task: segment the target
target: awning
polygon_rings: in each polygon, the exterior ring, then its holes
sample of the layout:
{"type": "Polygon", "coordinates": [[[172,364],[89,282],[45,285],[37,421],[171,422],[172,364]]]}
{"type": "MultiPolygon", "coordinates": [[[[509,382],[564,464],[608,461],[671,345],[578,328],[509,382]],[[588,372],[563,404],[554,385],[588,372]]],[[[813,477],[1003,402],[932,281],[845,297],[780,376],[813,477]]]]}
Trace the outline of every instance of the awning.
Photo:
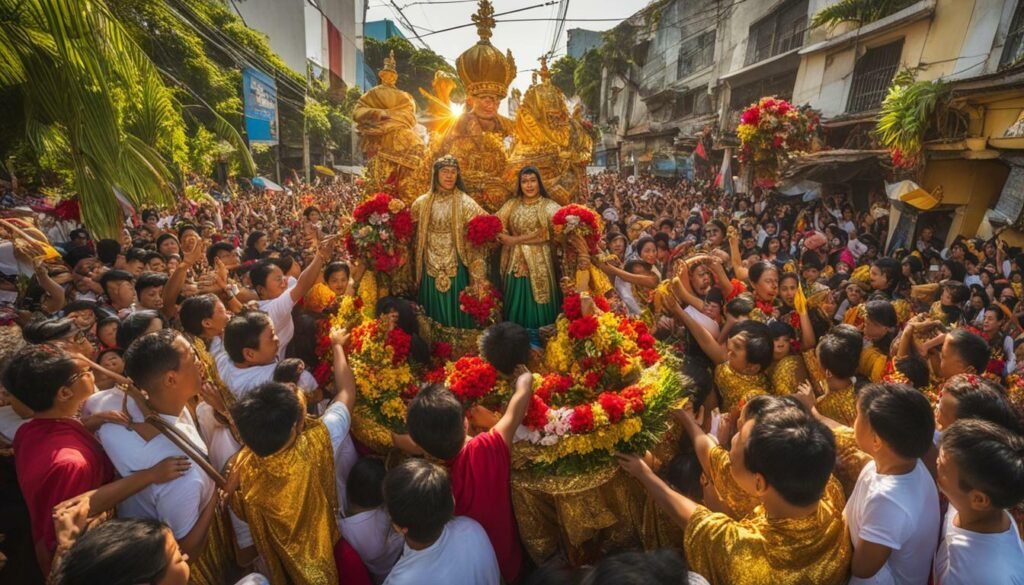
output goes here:
{"type": "Polygon", "coordinates": [[[353,175],[361,175],[365,172],[365,167],[361,166],[339,165],[334,165],[333,169],[344,174],[353,175]]]}
{"type": "Polygon", "coordinates": [[[840,149],[815,152],[793,159],[782,172],[782,177],[794,181],[812,181],[822,183],[842,183],[856,179],[884,179],[889,163],[889,152],[885,150],[844,150],[840,149]]]}

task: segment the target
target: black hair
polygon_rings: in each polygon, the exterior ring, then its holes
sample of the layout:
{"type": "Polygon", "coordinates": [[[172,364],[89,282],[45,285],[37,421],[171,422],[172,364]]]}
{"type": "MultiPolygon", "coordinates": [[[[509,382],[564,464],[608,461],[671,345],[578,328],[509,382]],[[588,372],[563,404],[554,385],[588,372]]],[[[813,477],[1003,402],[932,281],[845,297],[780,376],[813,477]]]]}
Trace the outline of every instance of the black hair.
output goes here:
{"type": "Polygon", "coordinates": [[[158,260],[166,262],[166,260],[163,255],[156,251],[148,251],[145,255],[144,260],[145,264],[149,264],[153,260],[158,260]]]}
{"type": "Polygon", "coordinates": [[[964,491],[977,490],[987,495],[990,499],[994,508],[1007,509],[1019,504],[1024,498],[1024,490],[1019,489],[1024,483],[1024,437],[989,421],[977,419],[967,419],[957,421],[942,433],[940,444],[942,451],[956,462],[959,478],[959,488],[964,491]]]}
{"type": "Polygon", "coordinates": [[[3,371],[2,384],[6,390],[35,412],[46,411],[53,407],[54,400],[60,388],[64,386],[76,370],[75,362],[71,355],[59,348],[47,345],[30,345],[21,348],[11,357],[3,371]]]}
{"type": "Polygon", "coordinates": [[[759,282],[762,276],[769,271],[775,271],[778,275],[778,268],[772,261],[761,261],[756,263],[748,269],[749,280],[753,283],[759,282]]]}
{"type": "Polygon", "coordinates": [[[818,357],[822,366],[839,378],[851,378],[856,374],[859,357],[863,349],[863,337],[860,331],[849,325],[839,325],[820,339],[817,348],[818,357]]]}
{"type": "Polygon", "coordinates": [[[157,272],[144,272],[139,275],[135,282],[135,286],[136,294],[140,296],[144,290],[148,288],[161,287],[167,285],[168,277],[166,274],[157,272]]]}
{"type": "Polygon", "coordinates": [[[282,269],[270,259],[265,259],[258,261],[251,266],[249,273],[251,283],[254,289],[266,286],[266,282],[275,267],[282,269]]]}
{"type": "Polygon", "coordinates": [[[582,582],[586,585],[675,585],[687,582],[688,569],[684,558],[677,550],[665,548],[646,552],[632,551],[616,554],[605,558],[598,563],[582,582]]]}
{"type": "Polygon", "coordinates": [[[224,241],[220,241],[209,246],[206,251],[206,258],[209,266],[214,266],[217,255],[219,252],[224,251],[234,253],[235,251],[235,246],[228,242],[224,241]]]}
{"type": "Polygon", "coordinates": [[[303,217],[307,219],[309,219],[310,215],[314,212],[319,212],[319,209],[315,206],[307,206],[303,211],[303,217]]]}
{"type": "Polygon", "coordinates": [[[668,218],[664,218],[659,223],[659,229],[667,226],[674,229],[675,227],[675,220],[668,218]]]}
{"type": "MultiPolygon", "coordinates": [[[[898,326],[898,318],[895,309],[890,301],[884,300],[871,300],[864,304],[865,316],[875,322],[885,327],[894,328],[898,326]]],[[[872,344],[885,354],[889,353],[890,347],[895,336],[895,331],[891,331],[880,339],[876,341],[872,344]]]]}
{"type": "Polygon", "coordinates": [[[422,459],[409,459],[389,470],[385,477],[383,486],[384,500],[393,524],[407,530],[406,537],[421,543],[431,543],[440,537],[445,525],[453,518],[454,504],[450,480],[446,469],[422,459]]]}
{"type": "Polygon", "coordinates": [[[954,376],[943,385],[943,394],[948,394],[956,400],[956,419],[978,418],[997,424],[1016,433],[1021,434],[1021,422],[1016,412],[1010,403],[1001,387],[994,383],[978,376],[954,376]]]}
{"type": "Polygon", "coordinates": [[[928,363],[921,357],[917,355],[906,356],[906,357],[894,360],[894,369],[905,376],[908,380],[910,384],[916,388],[925,388],[930,382],[930,371],[928,363]]]}
{"type": "Polygon", "coordinates": [[[246,251],[247,253],[251,250],[255,251],[255,246],[259,239],[267,235],[262,231],[257,230],[250,233],[246,240],[246,251]]]}
{"type": "Polygon", "coordinates": [[[820,255],[815,250],[805,250],[800,258],[800,270],[809,269],[822,270],[822,263],[820,255]]]}
{"type": "Polygon", "coordinates": [[[119,519],[110,520],[80,534],[57,566],[52,581],[53,585],[91,585],[97,583],[108,585],[133,585],[143,583],[159,583],[164,577],[169,565],[166,542],[169,527],[154,519],[119,519]]]}
{"type": "Polygon", "coordinates": [[[305,368],[305,363],[302,359],[296,358],[286,358],[278,362],[275,366],[272,377],[273,381],[286,384],[298,384],[302,373],[305,368]]]}
{"type": "Polygon", "coordinates": [[[726,313],[736,318],[747,317],[753,310],[755,306],[753,299],[751,296],[745,294],[736,297],[727,302],[725,308],[726,313]]]}
{"type": "MultiPolygon", "coordinates": [[[[784,401],[780,398],[777,406],[773,405],[757,415],[744,447],[744,461],[749,471],[762,475],[769,486],[775,489],[784,500],[794,506],[809,506],[821,498],[835,465],[836,449],[834,436],[826,426],[789,401],[784,401]]],[[[749,417],[751,403],[747,404],[749,417]]]]}
{"type": "Polygon", "coordinates": [[[265,457],[275,453],[284,447],[291,436],[292,431],[305,414],[301,401],[290,386],[274,381],[261,384],[246,394],[230,407],[231,416],[245,445],[258,456],[265,457]]]}
{"type": "Polygon", "coordinates": [[[126,261],[129,262],[136,261],[145,262],[145,258],[148,251],[140,247],[130,247],[125,253],[126,261]]]}
{"type": "Polygon", "coordinates": [[[165,232],[158,237],[155,242],[158,250],[161,244],[168,239],[172,239],[176,242],[178,242],[178,238],[173,234],[165,232]]]}
{"type": "Polygon", "coordinates": [[[107,286],[110,282],[124,281],[131,282],[135,279],[132,274],[126,271],[120,270],[109,270],[100,277],[99,283],[104,293],[108,295],[107,286]]]}
{"type": "Polygon", "coordinates": [[[152,390],[159,378],[169,371],[180,369],[183,359],[181,354],[174,346],[174,342],[180,337],[180,333],[171,329],[164,329],[139,337],[125,350],[125,375],[129,377],[143,390],[152,390]]]}
{"type": "Polygon", "coordinates": [[[942,287],[949,292],[953,302],[958,305],[965,303],[970,299],[971,293],[970,289],[960,281],[954,280],[949,280],[943,283],[942,287]]]}
{"type": "Polygon", "coordinates": [[[873,431],[891,448],[898,454],[905,458],[914,459],[922,457],[928,450],[932,444],[935,427],[934,417],[931,405],[923,394],[910,386],[900,384],[878,383],[865,386],[858,394],[858,415],[865,417],[873,431]]]}
{"type": "Polygon", "coordinates": [[[426,364],[430,359],[430,346],[420,335],[419,324],[413,305],[408,301],[402,298],[394,296],[387,296],[379,299],[375,306],[375,316],[379,317],[394,311],[398,314],[397,326],[411,336],[410,353],[413,363],[426,364]]]}
{"type": "Polygon", "coordinates": [[[232,317],[227,324],[223,336],[224,349],[232,361],[236,363],[246,363],[244,349],[258,350],[261,334],[271,323],[269,316],[261,311],[250,311],[232,317]]]}
{"type": "Polygon", "coordinates": [[[655,240],[649,236],[643,236],[636,241],[634,245],[634,251],[638,258],[639,257],[644,247],[649,243],[654,245],[657,250],[657,246],[655,240]]]}
{"type": "MultiPolygon", "coordinates": [[[[540,171],[535,166],[529,165],[522,168],[519,172],[517,176],[515,191],[515,197],[523,197],[524,195],[522,191],[521,182],[523,175],[528,174],[532,174],[536,176],[538,184],[538,191],[539,195],[546,198],[550,198],[544,185],[540,171]]],[[[460,172],[460,181],[461,179],[461,170],[460,172]]]]}
{"type": "Polygon", "coordinates": [[[39,344],[61,339],[67,336],[76,330],[75,320],[66,317],[64,318],[42,318],[33,320],[24,326],[22,330],[22,336],[28,343],[35,344],[39,344]]]}
{"type": "Polygon", "coordinates": [[[344,271],[346,275],[352,275],[348,264],[340,261],[335,261],[330,263],[325,267],[323,277],[325,282],[329,280],[334,273],[344,271]]]}
{"type": "Polygon", "coordinates": [[[511,321],[507,321],[493,325],[485,330],[479,341],[480,354],[503,375],[510,376],[518,365],[528,363],[531,350],[529,332],[525,327],[511,321]]]}
{"type": "Polygon", "coordinates": [[[885,290],[890,293],[896,289],[902,279],[902,271],[901,264],[892,258],[886,257],[882,257],[875,260],[871,265],[875,267],[885,276],[889,287],[885,290]]]}
{"type": "Polygon", "coordinates": [[[383,503],[383,484],[386,473],[384,462],[380,459],[375,457],[365,457],[358,460],[350,470],[346,484],[346,497],[351,504],[367,509],[380,507],[383,503]]]}
{"type": "Polygon", "coordinates": [[[759,365],[762,371],[766,370],[771,364],[773,357],[773,343],[767,325],[754,320],[746,320],[735,325],[729,335],[730,338],[741,333],[745,334],[746,342],[746,359],[748,363],[759,365]]]}
{"type": "Polygon", "coordinates": [[[795,337],[795,330],[790,324],[780,320],[772,319],[767,324],[770,337],[773,341],[782,337],[788,337],[792,338],[795,337]]]}
{"type": "Polygon", "coordinates": [[[179,226],[177,230],[177,236],[179,240],[184,237],[185,233],[191,230],[192,231],[199,235],[199,230],[197,226],[193,224],[189,223],[184,223],[179,226]]]}
{"type": "Polygon", "coordinates": [[[958,281],[963,281],[966,275],[966,269],[963,263],[950,259],[946,259],[941,263],[950,270],[951,276],[951,280],[958,281]]]}
{"type": "Polygon", "coordinates": [[[114,264],[117,260],[118,255],[121,253],[121,245],[118,241],[111,239],[102,239],[97,242],[96,247],[97,256],[102,263],[109,266],[114,264]]]}
{"type": "Polygon", "coordinates": [[[980,336],[964,328],[958,328],[949,332],[946,343],[950,343],[950,348],[962,358],[967,365],[974,368],[975,373],[981,374],[986,371],[990,355],[990,349],[987,341],[980,336]]]}
{"type": "Polygon", "coordinates": [[[118,347],[126,349],[149,328],[154,320],[160,320],[162,327],[165,325],[163,318],[157,311],[149,310],[136,311],[128,315],[121,321],[118,329],[116,338],[118,347]]]}
{"type": "Polygon", "coordinates": [[[86,310],[96,312],[98,307],[97,303],[94,301],[86,299],[79,299],[66,304],[63,309],[64,316],[69,314],[69,313],[86,310]]]}
{"type": "Polygon", "coordinates": [[[188,333],[194,336],[201,336],[203,332],[203,326],[202,321],[206,319],[212,318],[216,308],[217,298],[214,294],[202,294],[189,297],[184,300],[180,306],[179,311],[179,318],[183,329],[188,333]]]}
{"type": "Polygon", "coordinates": [[[148,222],[148,219],[152,218],[159,219],[159,213],[154,209],[150,208],[143,211],[141,215],[143,223],[148,222]]]}
{"type": "Polygon", "coordinates": [[[424,386],[410,404],[407,413],[407,422],[408,431],[413,441],[433,457],[443,460],[450,460],[459,453],[465,440],[463,404],[442,384],[429,384],[424,386]]]}
{"type": "Polygon", "coordinates": [[[269,259],[268,262],[272,263],[281,269],[283,273],[287,273],[292,267],[295,263],[295,259],[289,255],[283,255],[276,258],[269,259]]]}
{"type": "MultiPolygon", "coordinates": [[[[623,269],[627,272],[633,273],[633,269],[638,266],[642,267],[645,270],[649,271],[653,268],[651,264],[637,257],[635,257],[626,261],[623,267],[623,269]]],[[[649,238],[646,239],[653,241],[649,238]]]]}
{"type": "Polygon", "coordinates": [[[669,236],[663,232],[658,231],[652,238],[656,244],[664,244],[666,248],[670,247],[671,241],[669,236]]]}
{"type": "Polygon", "coordinates": [[[659,470],[658,475],[676,491],[697,502],[703,501],[703,487],[701,483],[702,467],[695,451],[691,449],[682,449],[659,470]]]}

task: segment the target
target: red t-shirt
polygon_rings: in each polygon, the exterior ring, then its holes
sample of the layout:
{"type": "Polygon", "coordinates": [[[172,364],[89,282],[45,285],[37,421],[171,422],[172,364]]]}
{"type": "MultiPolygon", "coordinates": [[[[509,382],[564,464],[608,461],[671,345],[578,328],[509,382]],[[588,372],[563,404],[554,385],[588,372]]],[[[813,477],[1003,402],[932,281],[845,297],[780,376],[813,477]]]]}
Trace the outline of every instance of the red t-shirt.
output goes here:
{"type": "Polygon", "coordinates": [[[487,432],[478,435],[468,441],[458,455],[449,462],[452,487],[455,501],[455,515],[468,517],[477,521],[486,531],[496,555],[501,573],[506,582],[514,582],[519,574],[522,562],[522,556],[512,507],[510,487],[510,450],[499,433],[487,432]]]}
{"type": "Polygon", "coordinates": [[[49,574],[51,558],[56,546],[52,509],[59,503],[110,482],[114,477],[113,466],[99,443],[76,419],[32,419],[20,427],[15,436],[13,445],[18,482],[29,509],[33,543],[37,558],[44,575],[49,574]]]}

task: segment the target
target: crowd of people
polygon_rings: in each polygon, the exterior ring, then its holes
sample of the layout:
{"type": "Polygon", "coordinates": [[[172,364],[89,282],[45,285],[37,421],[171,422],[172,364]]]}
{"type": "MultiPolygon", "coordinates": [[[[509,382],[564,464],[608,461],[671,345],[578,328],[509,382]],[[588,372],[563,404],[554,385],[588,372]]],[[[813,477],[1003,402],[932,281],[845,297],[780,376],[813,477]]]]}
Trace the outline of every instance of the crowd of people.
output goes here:
{"type": "MultiPolygon", "coordinates": [[[[330,384],[311,375],[321,365],[315,332],[343,297],[356,295],[366,268],[337,244],[361,192],[357,181],[291,185],[289,193],[254,190],[142,211],[127,221],[121,239],[95,239],[76,222],[13,208],[0,223],[1,443],[4,447],[3,575],[24,583],[363,583],[789,583],[1024,584],[1020,507],[1024,500],[1024,253],[997,239],[936,238],[936,226],[922,225],[904,249],[889,245],[888,202],[882,194],[829,194],[810,202],[762,193],[727,195],[710,183],[606,172],[590,177],[588,205],[604,219],[600,251],[580,259],[607,275],[609,308],[646,321],[657,339],[679,356],[693,395],[673,416],[682,436],[672,460],[622,452],[618,461],[685,536],[675,546],[657,551],[615,550],[583,568],[522,554],[510,489],[510,449],[532,396],[529,352],[544,340],[507,321],[482,333],[482,357],[515,364],[512,398],[491,429],[467,438],[463,407],[442,384],[427,384],[408,406],[408,435],[394,436],[397,447],[420,456],[382,459],[354,440],[350,432],[357,395],[345,328],[330,332],[330,384]]],[[[374,309],[415,334],[415,302],[385,296],[374,309]]]]}

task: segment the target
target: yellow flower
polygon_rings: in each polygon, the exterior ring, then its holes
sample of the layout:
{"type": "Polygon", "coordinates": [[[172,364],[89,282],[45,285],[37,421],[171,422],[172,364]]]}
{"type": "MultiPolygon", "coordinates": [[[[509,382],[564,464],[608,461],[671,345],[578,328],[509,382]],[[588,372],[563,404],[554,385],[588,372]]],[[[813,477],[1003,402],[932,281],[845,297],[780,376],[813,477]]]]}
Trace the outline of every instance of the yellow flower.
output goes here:
{"type": "Polygon", "coordinates": [[[592,413],[595,427],[607,426],[609,423],[609,419],[606,412],[604,410],[596,401],[591,406],[592,413]]]}
{"type": "Polygon", "coordinates": [[[393,198],[388,205],[389,212],[393,214],[397,214],[405,208],[405,204],[401,199],[393,198]]]}
{"type": "Polygon", "coordinates": [[[641,431],[642,426],[639,418],[627,418],[615,424],[600,428],[590,433],[578,435],[566,435],[555,445],[541,448],[537,454],[531,457],[531,462],[543,464],[549,464],[569,455],[586,455],[595,451],[603,450],[612,453],[617,443],[628,440],[641,431]]]}
{"type": "Polygon", "coordinates": [[[406,416],[406,406],[402,399],[397,397],[394,397],[381,404],[380,411],[382,415],[390,419],[404,421],[406,416]]]}

